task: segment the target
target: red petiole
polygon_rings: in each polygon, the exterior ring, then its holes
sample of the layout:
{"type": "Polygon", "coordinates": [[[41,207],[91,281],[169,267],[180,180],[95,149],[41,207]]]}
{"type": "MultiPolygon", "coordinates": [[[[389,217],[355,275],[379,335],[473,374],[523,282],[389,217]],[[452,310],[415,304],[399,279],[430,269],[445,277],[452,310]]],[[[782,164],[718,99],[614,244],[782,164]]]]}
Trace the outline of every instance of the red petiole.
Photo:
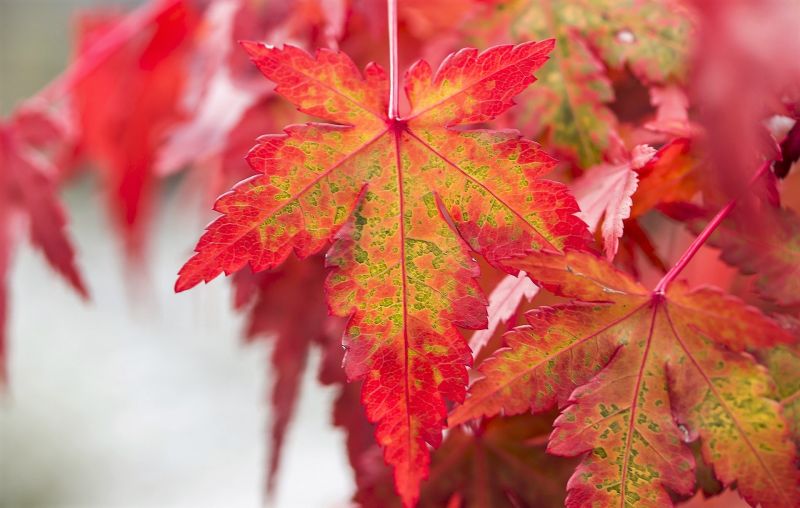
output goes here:
{"type": "Polygon", "coordinates": [[[397,8],[397,0],[387,0],[387,12],[388,24],[389,46],[390,80],[390,92],[388,112],[388,116],[390,120],[396,120],[399,116],[399,78],[398,74],[399,70],[398,59],[397,8]]]}
{"type": "MultiPolygon", "coordinates": [[[[681,256],[672,268],[667,272],[654,289],[654,294],[663,295],[668,287],[685,268],[695,255],[708,239],[735,207],[739,198],[737,197],[732,200],[719,211],[699,235],[695,239],[681,256]]],[[[771,162],[764,162],[752,178],[750,184],[754,183],[769,170],[772,164],[771,162]]]]}

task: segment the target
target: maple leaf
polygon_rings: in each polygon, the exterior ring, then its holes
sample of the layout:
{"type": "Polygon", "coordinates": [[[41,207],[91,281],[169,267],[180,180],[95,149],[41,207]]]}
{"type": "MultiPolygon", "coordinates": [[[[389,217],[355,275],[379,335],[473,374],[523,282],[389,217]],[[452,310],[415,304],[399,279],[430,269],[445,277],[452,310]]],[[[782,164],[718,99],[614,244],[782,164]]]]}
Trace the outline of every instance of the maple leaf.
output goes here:
{"type": "Polygon", "coordinates": [[[602,164],[594,167],[573,183],[571,187],[581,210],[580,216],[587,224],[591,233],[600,227],[604,244],[604,250],[609,260],[613,259],[617,252],[620,238],[623,233],[623,221],[630,216],[632,204],[631,196],[636,192],[638,185],[638,177],[636,171],[646,164],[656,151],[647,145],[636,145],[628,159],[616,164],[602,164]]]}
{"type": "Polygon", "coordinates": [[[547,145],[572,158],[584,169],[603,161],[604,154],[615,151],[620,143],[616,131],[617,119],[607,104],[614,102],[614,92],[606,67],[618,69],[627,65],[639,79],[647,83],[662,83],[680,78],[684,72],[690,25],[684,13],[672,1],[610,0],[507,0],[488,7],[495,10],[487,19],[486,35],[477,39],[495,39],[499,27],[504,28],[501,39],[523,40],[556,37],[557,43],[551,60],[540,72],[541,82],[536,94],[525,96],[522,106],[516,113],[518,123],[546,133],[547,145]]]}
{"type": "MultiPolygon", "coordinates": [[[[78,119],[81,147],[86,155],[97,163],[106,188],[109,209],[115,222],[121,228],[128,254],[133,258],[141,256],[143,245],[143,226],[150,213],[156,181],[154,166],[159,148],[168,129],[181,120],[180,97],[184,94],[192,36],[198,24],[197,14],[189,1],[183,0],[163,0],[165,7],[153,21],[152,25],[131,39],[74,85],[71,91],[71,101],[78,119]]],[[[79,31],[77,58],[92,53],[94,44],[102,44],[104,36],[127,20],[122,16],[93,12],[82,18],[79,31]]]]}
{"type": "Polygon", "coordinates": [[[638,185],[638,178],[629,161],[619,164],[604,164],[594,167],[579,179],[574,182],[571,187],[582,211],[581,218],[588,224],[590,232],[594,232],[600,227],[603,241],[603,249],[610,261],[616,255],[623,232],[624,220],[629,217],[632,204],[632,196],[638,185]]]}
{"type": "Polygon", "coordinates": [[[364,403],[388,462],[394,467],[398,490],[407,505],[413,504],[430,458],[426,443],[438,446],[445,417],[444,399],[462,400],[471,355],[456,326],[475,329],[486,327],[485,299],[476,283],[477,266],[468,253],[470,247],[498,267],[504,258],[533,250],[585,246],[585,225],[574,215],[578,208],[564,185],[540,179],[553,165],[552,159],[516,132],[456,129],[458,125],[487,121],[512,106],[512,98],[535,80],[532,74],[546,59],[554,41],[494,47],[479,54],[475,49],[464,49],[447,58],[435,75],[424,60],[414,65],[406,74],[406,89],[412,108],[409,115],[400,121],[387,119],[388,79],[379,65],[367,65],[364,78],[346,54],[320,49],[314,57],[290,45],[279,48],[243,43],[256,64],[277,86],[276,90],[302,111],[341,125],[315,123],[286,127],[284,134],[263,136],[247,158],[257,174],[218,199],[215,209],[223,215],[210,225],[197,244],[196,253],[181,269],[176,285],[177,292],[249,265],[256,271],[277,267],[293,250],[301,259],[321,250],[350,219],[347,230],[340,233],[327,258],[334,269],[327,282],[328,302],[334,314],[350,317],[344,340],[348,352],[345,366],[350,379],[363,379],[364,403]]]}
{"type": "Polygon", "coordinates": [[[473,431],[461,428],[451,430],[442,446],[434,456],[429,479],[423,486],[420,506],[437,507],[443,506],[458,507],[495,507],[518,506],[563,507],[566,482],[575,466],[573,462],[547,455],[544,446],[552,424],[552,415],[524,416],[490,419],[473,431]]]}
{"type": "Polygon", "coordinates": [[[657,151],[646,145],[637,145],[624,160],[615,164],[604,163],[591,168],[571,186],[582,211],[580,216],[587,224],[591,232],[600,229],[605,253],[609,259],[614,259],[625,227],[631,227],[634,240],[652,260],[654,252],[650,253],[650,242],[645,232],[635,223],[636,219],[655,208],[691,201],[700,189],[697,173],[697,161],[691,153],[691,141],[685,138],[677,138],[666,144],[657,151]]]}
{"type": "Polygon", "coordinates": [[[678,138],[663,146],[651,157],[647,163],[637,169],[639,184],[632,198],[631,218],[638,218],[654,208],[669,204],[689,202],[700,191],[700,185],[697,169],[698,164],[696,158],[691,154],[692,144],[688,138],[678,138]]]}
{"type": "MultiPolygon", "coordinates": [[[[267,125],[281,127],[296,121],[297,113],[292,107],[293,121],[281,122],[285,101],[271,100],[274,96],[242,52],[236,50],[236,41],[256,38],[267,43],[279,44],[286,41],[303,48],[323,46],[335,49],[342,42],[361,57],[368,52],[383,51],[383,32],[375,29],[384,25],[375,21],[385,16],[385,5],[379,2],[348,2],[344,0],[287,0],[283,2],[254,3],[237,0],[217,0],[209,4],[203,15],[201,38],[192,52],[192,61],[201,63],[187,78],[186,93],[179,104],[185,120],[171,128],[159,153],[156,170],[160,176],[176,173],[189,164],[199,166],[199,171],[208,171],[208,161],[216,158],[232,144],[247,143],[250,149],[254,138],[244,137],[239,127],[255,109],[277,109],[276,119],[267,125]],[[368,22],[370,30],[358,29],[359,22],[368,22]],[[346,23],[357,25],[345,32],[346,23]]],[[[453,28],[459,18],[452,16],[453,11],[466,16],[478,4],[476,0],[403,1],[399,6],[400,29],[405,35],[405,28],[426,44],[426,49],[436,45],[431,39],[453,28]]],[[[412,41],[403,39],[404,48],[410,47],[412,41]]],[[[262,128],[259,134],[273,130],[262,128]]]]}
{"type": "Polygon", "coordinates": [[[700,174],[698,161],[691,151],[692,143],[687,138],[677,138],[663,146],[642,166],[635,170],[638,180],[638,185],[633,195],[629,217],[624,220],[623,254],[628,256],[622,262],[629,267],[634,274],[638,273],[635,261],[636,248],[640,250],[652,265],[665,272],[667,268],[657,252],[647,232],[638,222],[639,218],[655,208],[668,216],[673,216],[677,208],[685,207],[700,191],[700,174]]]}
{"type": "Polygon", "coordinates": [[[0,123],[0,208],[2,212],[0,220],[0,381],[5,380],[5,323],[7,308],[6,281],[7,271],[15,241],[13,227],[14,219],[20,215],[26,219],[32,245],[43,253],[50,266],[55,270],[84,298],[88,298],[88,293],[74,260],[74,250],[65,230],[67,220],[58,196],[56,183],[60,172],[44,155],[48,148],[60,143],[64,135],[63,128],[46,112],[36,107],[30,108],[22,106],[7,123],[0,123]]]}
{"type": "MultiPolygon", "coordinates": [[[[419,505],[422,508],[445,507],[452,508],[467,507],[496,508],[514,506],[563,507],[566,482],[575,466],[575,462],[546,454],[544,450],[554,415],[532,415],[488,419],[473,429],[457,428],[450,431],[439,449],[433,453],[430,478],[423,483],[419,505]]],[[[383,471],[360,485],[355,500],[364,508],[399,506],[399,502],[388,486],[391,480],[383,471]]]]}
{"type": "Polygon", "coordinates": [[[671,284],[665,294],[652,293],[625,274],[591,254],[569,252],[564,256],[534,255],[513,263],[541,286],[561,295],[582,300],[529,313],[529,326],[518,328],[509,338],[510,348],[498,351],[481,369],[486,377],[473,386],[466,404],[454,412],[451,424],[476,416],[546,410],[555,405],[568,405],[556,422],[547,451],[558,455],[575,456],[589,452],[569,482],[567,506],[603,506],[641,504],[671,506],[668,491],[687,496],[694,490],[694,460],[685,442],[700,436],[702,456],[725,487],[736,482],[739,493],[751,504],[766,507],[797,506],[799,474],[794,464],[796,453],[777,402],[768,398],[772,391],[771,382],[764,370],[745,351],[745,347],[766,347],[794,340],[783,329],[752,307],[711,287],[690,290],[684,283],[671,284]]]}
{"type": "Polygon", "coordinates": [[[529,301],[538,293],[538,289],[524,273],[516,275],[506,275],[491,292],[488,299],[488,325],[486,329],[475,331],[470,339],[469,344],[473,353],[473,357],[477,357],[479,353],[486,345],[495,333],[500,325],[509,321],[516,312],[524,298],[529,301]]]}

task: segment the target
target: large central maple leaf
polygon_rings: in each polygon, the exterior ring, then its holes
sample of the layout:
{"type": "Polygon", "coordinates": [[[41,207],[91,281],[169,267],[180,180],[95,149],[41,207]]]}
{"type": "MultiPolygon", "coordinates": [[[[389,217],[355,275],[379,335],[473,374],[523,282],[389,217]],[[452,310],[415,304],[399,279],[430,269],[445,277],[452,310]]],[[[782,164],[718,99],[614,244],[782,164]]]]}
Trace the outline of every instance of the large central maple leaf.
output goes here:
{"type": "Polygon", "coordinates": [[[474,49],[464,49],[448,57],[435,74],[424,60],[409,69],[404,83],[412,111],[401,120],[388,117],[389,80],[379,65],[367,65],[364,77],[346,54],[320,49],[314,57],[293,46],[275,48],[252,42],[242,43],[259,69],[277,85],[276,91],[307,113],[336,123],[288,126],[283,134],[263,136],[247,158],[258,175],[244,181],[218,200],[215,209],[224,215],[211,224],[198,243],[195,256],[182,268],[175,288],[178,292],[249,264],[257,271],[273,268],[283,262],[293,250],[301,259],[321,250],[332,238],[337,240],[327,257],[334,268],[326,283],[330,308],[336,315],[351,316],[343,338],[347,351],[345,366],[350,379],[364,379],[362,399],[388,463],[394,467],[397,488],[406,505],[414,505],[429,462],[428,444],[438,446],[446,417],[445,398],[462,401],[471,354],[456,326],[474,329],[486,327],[486,299],[476,283],[479,268],[470,255],[470,248],[498,267],[505,258],[533,250],[555,250],[586,245],[586,226],[574,215],[579,208],[563,184],[538,179],[552,168],[554,161],[535,144],[513,131],[490,131],[456,127],[490,120],[513,105],[512,98],[536,80],[531,73],[543,64],[555,43],[548,41],[494,47],[480,54],[474,49]]]}

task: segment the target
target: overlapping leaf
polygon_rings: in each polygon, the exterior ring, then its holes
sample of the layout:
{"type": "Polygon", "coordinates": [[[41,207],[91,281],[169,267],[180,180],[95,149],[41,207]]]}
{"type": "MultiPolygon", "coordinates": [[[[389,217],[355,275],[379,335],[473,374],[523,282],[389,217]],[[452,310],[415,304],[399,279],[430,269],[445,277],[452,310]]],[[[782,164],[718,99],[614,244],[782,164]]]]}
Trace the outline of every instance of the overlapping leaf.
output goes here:
{"type": "MultiPolygon", "coordinates": [[[[552,415],[525,415],[507,418],[495,418],[485,421],[474,429],[459,428],[451,430],[440,447],[433,455],[430,478],[423,483],[419,505],[422,508],[450,507],[455,508],[489,508],[528,507],[555,508],[563,506],[567,479],[575,465],[573,461],[546,455],[544,449],[552,421],[552,415]]],[[[388,486],[387,475],[383,474],[360,486],[355,500],[364,508],[389,508],[399,506],[399,501],[388,486]]]]}
{"type": "Polygon", "coordinates": [[[210,225],[196,247],[197,253],[181,270],[176,286],[179,291],[248,265],[257,271],[279,266],[293,250],[302,258],[318,251],[339,232],[327,261],[335,268],[327,282],[329,305],[335,314],[351,316],[344,339],[348,351],[346,366],[349,377],[364,380],[363,397],[369,419],[377,424],[376,436],[395,472],[398,491],[406,504],[413,504],[429,461],[427,444],[438,445],[445,418],[445,399],[462,400],[471,354],[456,327],[474,328],[486,327],[485,299],[475,282],[478,267],[467,252],[470,247],[492,263],[533,250],[584,246],[586,226],[574,216],[578,207],[563,185],[539,179],[554,163],[536,144],[520,137],[516,132],[454,129],[457,125],[486,121],[510,107],[514,96],[534,81],[533,73],[546,59],[553,41],[494,47],[482,53],[467,48],[449,57],[435,75],[424,60],[411,67],[405,80],[412,111],[401,121],[386,118],[388,85],[384,70],[371,64],[362,75],[344,54],[320,49],[314,57],[294,47],[274,48],[252,43],[244,44],[261,71],[278,84],[276,90],[305,112],[341,125],[311,124],[287,127],[284,134],[264,136],[247,157],[258,175],[243,182],[218,200],[215,209],[224,215],[210,225]]]}
{"type": "Polygon", "coordinates": [[[495,287],[488,296],[488,325],[486,329],[475,331],[470,339],[469,344],[475,358],[481,352],[501,325],[510,321],[515,314],[523,300],[529,301],[538,293],[538,289],[523,272],[517,275],[506,275],[495,287]]]}
{"type": "Polygon", "coordinates": [[[613,259],[617,252],[620,238],[623,233],[623,223],[630,215],[633,202],[631,196],[636,192],[638,185],[638,177],[636,171],[646,164],[656,151],[647,145],[637,145],[629,156],[615,164],[604,163],[594,167],[573,183],[571,187],[581,209],[581,216],[592,232],[600,230],[607,259],[613,259]]]}
{"type": "MultiPolygon", "coordinates": [[[[639,222],[640,218],[652,210],[656,209],[673,218],[695,207],[689,203],[700,193],[701,185],[702,166],[693,151],[691,141],[686,138],[676,138],[664,145],[642,166],[635,170],[638,180],[638,185],[631,198],[632,202],[628,218],[624,219],[623,228],[614,231],[615,235],[623,229],[625,233],[621,238],[620,251],[622,256],[616,259],[621,266],[625,266],[632,274],[639,274],[639,268],[636,261],[639,250],[653,266],[666,273],[667,268],[648,232],[639,222]]],[[[581,179],[591,180],[593,170],[581,179]]],[[[607,229],[603,221],[603,230],[607,229]]]]}
{"type": "Polygon", "coordinates": [[[322,290],[325,272],[321,258],[300,262],[291,258],[278,269],[256,274],[246,270],[238,272],[234,280],[236,291],[236,307],[247,312],[246,336],[251,340],[270,338],[273,342],[269,370],[273,379],[271,398],[273,414],[271,425],[271,444],[267,486],[271,491],[277,473],[287,430],[293,416],[302,378],[311,347],[315,345],[325,347],[332,341],[338,342],[341,334],[341,326],[336,318],[329,317],[322,290]]]}
{"type": "Polygon", "coordinates": [[[551,60],[541,71],[539,92],[525,97],[524,106],[517,114],[519,125],[530,125],[534,129],[547,131],[548,145],[571,157],[584,169],[599,163],[607,151],[617,149],[616,118],[608,106],[614,99],[614,91],[606,71],[608,67],[620,68],[626,65],[645,83],[659,83],[676,79],[684,72],[689,32],[688,17],[670,0],[579,0],[575,1],[543,0],[508,0],[492,6],[494,10],[485,30],[489,39],[522,40],[556,37],[557,44],[551,60]],[[507,29],[501,37],[497,37],[498,27],[507,29]]]}
{"type": "MultiPolygon", "coordinates": [[[[783,306],[794,306],[800,304],[800,216],[788,209],[774,208],[765,203],[760,210],[759,218],[760,228],[755,230],[748,221],[736,220],[741,214],[735,211],[733,218],[726,221],[709,242],[722,249],[721,258],[726,262],[739,268],[742,273],[755,276],[757,289],[762,297],[783,306]]],[[[705,221],[700,220],[689,223],[691,230],[699,230],[705,221]]]]}
{"type": "Polygon", "coordinates": [[[472,433],[465,428],[453,429],[434,458],[430,480],[423,485],[421,506],[435,507],[444,506],[447,501],[451,507],[476,507],[497,508],[513,506],[563,507],[566,481],[575,463],[545,455],[546,438],[551,428],[552,417],[527,415],[507,418],[495,418],[485,422],[472,433]]]}
{"type": "Polygon", "coordinates": [[[755,309],[712,288],[689,289],[683,284],[673,284],[665,295],[653,294],[624,274],[589,254],[569,253],[565,256],[532,256],[515,264],[541,285],[563,296],[577,298],[582,301],[538,310],[528,314],[529,326],[519,328],[509,336],[509,349],[500,351],[480,368],[485,376],[472,387],[469,400],[452,415],[451,424],[477,416],[545,410],[555,405],[568,405],[556,422],[548,450],[559,455],[575,456],[588,453],[570,481],[567,506],[672,505],[668,492],[688,495],[694,490],[694,460],[685,442],[700,437],[703,456],[725,487],[736,482],[739,493],[750,503],[768,507],[796,506],[799,498],[795,451],[777,401],[769,399],[774,390],[766,373],[745,351],[745,347],[765,347],[793,340],[786,332],[755,309]]]}
{"type": "Polygon", "coordinates": [[[646,145],[638,145],[615,164],[605,163],[592,167],[571,185],[582,211],[581,216],[587,223],[591,232],[599,231],[607,258],[612,259],[616,254],[625,229],[631,233],[624,238],[629,253],[637,245],[657,266],[662,264],[645,232],[636,221],[642,216],[655,208],[683,204],[690,201],[699,191],[698,163],[691,151],[691,142],[685,138],[677,138],[656,151],[646,145]]]}
{"type": "Polygon", "coordinates": [[[691,153],[692,145],[688,138],[677,138],[660,148],[646,164],[637,169],[640,184],[632,198],[631,218],[635,219],[643,215],[647,212],[662,205],[690,202],[699,191],[701,187],[697,169],[698,162],[695,156],[691,153]]]}
{"type": "MultiPolygon", "coordinates": [[[[98,65],[72,88],[71,97],[79,125],[81,146],[85,154],[98,166],[106,189],[109,209],[114,222],[121,228],[128,256],[135,258],[142,254],[145,224],[150,214],[156,182],[154,166],[165,133],[182,119],[181,98],[185,93],[192,37],[198,23],[196,8],[187,0],[155,0],[164,6],[149,27],[128,41],[98,65]]],[[[95,12],[81,19],[77,58],[94,50],[115,27],[128,21],[125,17],[95,12]]]]}
{"type": "Polygon", "coordinates": [[[630,216],[624,223],[623,252],[629,256],[624,262],[634,273],[638,273],[635,261],[636,250],[640,250],[652,265],[664,271],[667,269],[647,231],[639,222],[640,218],[655,208],[671,216],[678,210],[686,206],[701,190],[701,165],[692,151],[692,144],[688,138],[677,138],[662,146],[644,166],[636,170],[639,181],[638,187],[632,197],[630,216]]]}
{"type": "Polygon", "coordinates": [[[62,127],[42,109],[24,107],[19,109],[8,123],[0,123],[0,381],[5,380],[5,319],[7,310],[6,275],[15,241],[14,219],[20,215],[26,220],[32,245],[41,250],[50,265],[85,299],[88,295],[86,288],[75,264],[73,246],[66,232],[66,217],[58,197],[56,183],[59,176],[58,168],[51,164],[45,154],[48,148],[62,143],[64,134],[62,127]]]}

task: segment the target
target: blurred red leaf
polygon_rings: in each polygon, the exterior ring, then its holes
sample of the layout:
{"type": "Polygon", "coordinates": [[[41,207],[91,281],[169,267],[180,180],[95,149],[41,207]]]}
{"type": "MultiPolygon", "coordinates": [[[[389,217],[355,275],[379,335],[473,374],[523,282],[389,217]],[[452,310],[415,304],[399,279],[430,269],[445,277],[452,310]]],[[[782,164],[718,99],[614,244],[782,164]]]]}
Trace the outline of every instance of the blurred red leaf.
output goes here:
{"type": "MultiPolygon", "coordinates": [[[[566,482],[575,465],[574,461],[546,454],[544,448],[551,427],[552,415],[522,416],[489,419],[474,428],[460,427],[451,430],[438,450],[433,453],[430,478],[423,483],[418,506],[422,508],[452,507],[457,508],[485,508],[526,507],[554,508],[563,506],[566,482]]],[[[355,499],[364,508],[400,507],[400,501],[392,491],[390,476],[386,470],[374,468],[371,475],[361,481],[355,499]]]]}
{"type": "MultiPolygon", "coordinates": [[[[738,268],[744,275],[755,275],[757,289],[761,297],[782,306],[789,307],[800,305],[800,217],[791,210],[772,207],[764,202],[761,207],[734,211],[731,218],[725,221],[708,242],[721,249],[721,259],[727,263],[738,268]],[[761,226],[761,230],[753,230],[750,215],[754,210],[758,211],[758,221],[761,226]]],[[[704,220],[694,220],[688,224],[693,231],[699,231],[710,216],[708,212],[704,220]]]]}
{"type": "Polygon", "coordinates": [[[617,252],[620,238],[623,234],[623,222],[630,216],[633,203],[632,198],[638,187],[638,178],[636,170],[640,169],[653,157],[655,150],[646,145],[637,145],[624,161],[614,164],[601,164],[591,168],[571,185],[572,190],[581,209],[580,217],[588,224],[591,233],[600,229],[605,253],[608,259],[612,260],[617,252]]]}
{"type": "MultiPolygon", "coordinates": [[[[187,60],[198,23],[197,13],[189,0],[159,0],[166,6],[146,29],[136,35],[73,86],[71,97],[80,127],[80,143],[85,154],[98,165],[113,220],[122,230],[127,254],[134,260],[142,255],[145,228],[154,197],[156,178],[154,164],[164,136],[181,117],[180,104],[189,70],[187,60]]],[[[81,18],[78,39],[78,59],[112,29],[125,18],[121,16],[94,12],[81,18]]]]}
{"type": "Polygon", "coordinates": [[[340,343],[341,326],[337,326],[335,318],[329,317],[322,289],[326,273],[320,256],[303,261],[290,258],[280,268],[255,274],[248,270],[239,271],[234,279],[236,307],[247,312],[248,317],[245,333],[249,340],[268,339],[273,341],[270,363],[270,376],[273,380],[271,400],[272,404],[271,443],[268,476],[268,490],[273,489],[287,430],[293,415],[310,348],[315,344],[325,347],[330,342],[340,343]]]}
{"type": "Polygon", "coordinates": [[[762,122],[771,115],[784,112],[785,108],[781,101],[796,94],[800,73],[800,60],[795,57],[800,51],[800,39],[795,28],[800,22],[800,3],[782,0],[732,0],[721,2],[693,1],[698,17],[698,31],[694,54],[692,94],[693,102],[700,105],[701,119],[707,134],[707,146],[714,164],[716,183],[728,198],[737,196],[745,191],[754,168],[764,159],[773,159],[777,156],[775,142],[771,140],[762,122]]]}
{"type": "Polygon", "coordinates": [[[668,0],[576,0],[572,1],[554,0],[506,0],[487,3],[484,15],[466,29],[467,35],[484,45],[501,42],[531,40],[553,37],[558,42],[550,60],[541,70],[539,87],[520,96],[520,107],[514,111],[514,124],[520,128],[542,135],[542,139],[563,158],[585,169],[607,160],[613,161],[622,147],[617,119],[610,107],[615,97],[609,70],[631,69],[638,79],[648,85],[669,83],[681,79],[685,73],[690,36],[691,20],[679,2],[668,0]]]}
{"type": "Polygon", "coordinates": [[[692,138],[699,134],[700,128],[689,119],[689,100],[684,91],[677,84],[661,87],[651,87],[650,92],[651,103],[657,110],[655,119],[645,124],[645,128],[680,138],[692,138]]]}
{"type": "Polygon", "coordinates": [[[15,241],[14,219],[21,216],[27,223],[31,244],[42,252],[50,265],[84,298],[88,298],[88,292],[75,264],[72,244],[65,231],[67,220],[58,196],[57,182],[60,175],[58,169],[49,162],[46,152],[62,143],[64,133],[61,126],[43,110],[22,106],[7,123],[0,123],[0,219],[0,379],[5,379],[5,319],[8,306],[6,291],[6,273],[15,241]]]}

